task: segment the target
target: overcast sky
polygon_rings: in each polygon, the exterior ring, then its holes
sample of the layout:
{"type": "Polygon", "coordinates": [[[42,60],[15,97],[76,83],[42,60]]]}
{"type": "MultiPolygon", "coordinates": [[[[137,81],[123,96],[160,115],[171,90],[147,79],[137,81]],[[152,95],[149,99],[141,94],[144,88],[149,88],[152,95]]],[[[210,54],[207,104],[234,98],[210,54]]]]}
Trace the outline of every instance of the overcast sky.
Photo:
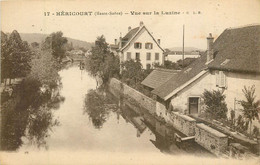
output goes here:
{"type": "Polygon", "coordinates": [[[115,38],[118,38],[120,34],[125,35],[129,25],[133,28],[139,26],[139,22],[143,21],[149,31],[153,33],[154,37],[161,39],[161,43],[164,48],[173,47],[178,47],[182,46],[182,27],[185,23],[185,46],[194,47],[206,49],[206,38],[208,33],[212,33],[215,38],[223,32],[227,28],[259,23],[260,21],[260,1],[258,0],[185,0],[167,0],[156,1],[152,0],[145,0],[141,2],[133,0],[123,1],[118,0],[106,1],[101,0],[91,1],[78,1],[70,0],[66,1],[61,1],[11,1],[1,2],[1,30],[5,32],[10,32],[15,29],[21,33],[43,33],[47,34],[61,30],[65,36],[93,43],[97,36],[104,35],[109,43],[113,43],[115,38]],[[62,11],[75,12],[95,11],[106,12],[115,11],[124,13],[132,11],[148,11],[152,12],[171,11],[181,12],[181,15],[169,15],[133,16],[129,14],[121,16],[52,16],[48,17],[44,16],[44,12],[50,12],[55,14],[62,11]],[[192,14],[200,10],[201,14],[192,14]],[[189,12],[189,14],[182,14],[182,12],[189,12]]]}

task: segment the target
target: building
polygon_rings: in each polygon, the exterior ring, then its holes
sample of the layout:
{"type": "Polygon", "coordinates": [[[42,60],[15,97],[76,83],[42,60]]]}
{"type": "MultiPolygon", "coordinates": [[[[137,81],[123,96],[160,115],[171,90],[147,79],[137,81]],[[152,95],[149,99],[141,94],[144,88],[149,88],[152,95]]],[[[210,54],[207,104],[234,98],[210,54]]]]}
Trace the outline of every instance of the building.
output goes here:
{"type": "Polygon", "coordinates": [[[207,38],[207,42],[208,46],[207,51],[198,58],[192,63],[177,74],[173,75],[170,79],[152,91],[153,94],[156,95],[158,101],[163,102],[167,109],[170,106],[186,114],[191,114],[196,115],[200,113],[203,107],[202,93],[206,90],[221,90],[226,97],[225,101],[227,104],[228,110],[235,110],[236,118],[241,112],[242,107],[239,103],[240,100],[246,100],[242,91],[245,85],[247,87],[255,86],[256,90],[255,94],[257,95],[256,99],[260,100],[260,25],[252,25],[244,27],[226,29],[215,41],[211,34],[207,38]]]}
{"type": "MultiPolygon", "coordinates": [[[[172,61],[170,62],[175,62],[175,63],[180,60],[182,60],[183,56],[183,55],[182,51],[172,51],[168,53],[165,56],[165,60],[172,61]]],[[[184,52],[184,59],[191,58],[196,58],[200,57],[200,53],[201,52],[197,51],[186,52],[188,51],[184,52]]]]}
{"type": "Polygon", "coordinates": [[[143,67],[143,69],[148,69],[153,68],[154,63],[157,63],[161,65],[164,63],[164,49],[161,48],[160,43],[160,39],[156,40],[143,23],[144,22],[140,22],[140,26],[135,28],[128,27],[128,32],[124,37],[120,37],[119,40],[115,39],[115,43],[110,45],[110,50],[116,54],[120,56],[120,62],[123,62],[131,59],[136,60],[140,60],[141,63],[143,67]]]}
{"type": "Polygon", "coordinates": [[[166,82],[178,73],[181,70],[175,70],[165,69],[157,68],[155,69],[140,83],[149,89],[150,91],[160,86],[166,82]]]}

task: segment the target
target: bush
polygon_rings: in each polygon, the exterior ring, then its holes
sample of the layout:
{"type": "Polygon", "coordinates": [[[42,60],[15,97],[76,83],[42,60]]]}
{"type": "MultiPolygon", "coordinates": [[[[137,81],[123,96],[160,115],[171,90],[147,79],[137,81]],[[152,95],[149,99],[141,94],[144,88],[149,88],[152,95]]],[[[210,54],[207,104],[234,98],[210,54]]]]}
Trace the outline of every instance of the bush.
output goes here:
{"type": "Polygon", "coordinates": [[[224,95],[219,91],[217,91],[213,90],[212,92],[207,90],[205,90],[202,97],[206,106],[205,108],[205,112],[214,119],[218,120],[223,119],[227,119],[227,111],[228,111],[226,102],[225,101],[225,95],[224,95]]]}

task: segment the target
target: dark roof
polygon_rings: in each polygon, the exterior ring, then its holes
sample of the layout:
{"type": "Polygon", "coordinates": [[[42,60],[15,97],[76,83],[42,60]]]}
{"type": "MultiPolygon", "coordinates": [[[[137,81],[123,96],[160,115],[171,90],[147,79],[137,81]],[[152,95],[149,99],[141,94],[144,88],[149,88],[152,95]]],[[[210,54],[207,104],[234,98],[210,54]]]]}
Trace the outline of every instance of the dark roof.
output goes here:
{"type": "Polygon", "coordinates": [[[160,86],[156,88],[152,91],[152,93],[157,95],[162,98],[166,97],[169,94],[178,87],[182,85],[197,75],[206,68],[206,64],[205,66],[206,60],[206,53],[203,54],[203,55],[198,58],[188,66],[181,71],[176,75],[164,83],[160,86]]]}
{"type": "Polygon", "coordinates": [[[128,32],[122,39],[122,47],[124,47],[127,42],[138,32],[139,28],[140,27],[137,27],[133,29],[128,32]]]}
{"type": "Polygon", "coordinates": [[[139,29],[139,27],[137,27],[135,28],[130,30],[122,39],[125,40],[129,40],[136,34],[139,29]]]}
{"type": "Polygon", "coordinates": [[[166,82],[157,88],[156,88],[151,92],[164,99],[167,96],[177,88],[184,84],[193,78],[197,75],[202,71],[208,69],[224,69],[229,71],[250,72],[255,72],[260,73],[260,67],[259,63],[260,59],[259,53],[260,49],[259,36],[260,38],[260,24],[255,26],[250,26],[241,28],[231,29],[226,29],[216,40],[213,45],[214,53],[215,57],[213,61],[206,65],[207,56],[205,52],[191,64],[185,68],[175,76],[170,79],[166,82]],[[223,65],[224,61],[228,62],[223,65]]]}
{"type": "Polygon", "coordinates": [[[154,70],[143,80],[141,84],[149,87],[154,89],[155,88],[159,87],[160,86],[171,78],[179,72],[176,70],[160,69],[156,69],[154,70]]]}
{"type": "Polygon", "coordinates": [[[231,71],[235,71],[248,73],[249,72],[260,73],[260,64],[259,66],[260,58],[260,25],[253,25],[255,26],[250,26],[239,28],[234,28],[226,29],[217,39],[214,43],[213,50],[214,48],[214,53],[215,57],[213,62],[208,65],[209,69],[214,69],[231,71]],[[223,64],[224,60],[226,64],[223,64]]]}
{"type": "Polygon", "coordinates": [[[152,38],[159,48],[164,52],[164,50],[158,43],[153,36],[148,30],[145,26],[140,26],[142,27],[137,27],[129,31],[122,39],[122,48],[123,50],[125,46],[129,43],[130,43],[131,39],[139,32],[144,28],[152,38]]]}

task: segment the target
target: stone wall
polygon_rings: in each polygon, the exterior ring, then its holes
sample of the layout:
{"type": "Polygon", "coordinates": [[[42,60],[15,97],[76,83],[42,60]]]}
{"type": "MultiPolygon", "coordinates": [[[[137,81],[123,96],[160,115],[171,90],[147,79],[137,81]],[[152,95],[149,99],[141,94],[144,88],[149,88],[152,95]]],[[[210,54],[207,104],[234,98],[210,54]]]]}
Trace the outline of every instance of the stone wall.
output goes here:
{"type": "Polygon", "coordinates": [[[160,102],[156,102],[156,115],[164,119],[166,122],[171,123],[170,116],[170,115],[165,106],[166,105],[161,104],[160,102]]]}
{"type": "Polygon", "coordinates": [[[174,127],[181,132],[187,136],[194,136],[195,134],[195,132],[196,120],[186,115],[183,115],[177,112],[172,112],[170,115],[171,122],[173,126],[174,127]]]}
{"type": "Polygon", "coordinates": [[[196,142],[214,154],[218,156],[219,156],[224,152],[225,152],[228,146],[228,137],[224,134],[212,128],[205,125],[205,124],[199,123],[201,124],[197,124],[195,128],[195,142],[196,142]]]}
{"type": "Polygon", "coordinates": [[[110,81],[110,82],[109,86],[119,91],[126,97],[130,98],[140,105],[142,107],[146,109],[152,114],[156,114],[156,101],[151,98],[150,98],[147,96],[132,88],[118,80],[114,78],[113,77],[110,81]]]}

